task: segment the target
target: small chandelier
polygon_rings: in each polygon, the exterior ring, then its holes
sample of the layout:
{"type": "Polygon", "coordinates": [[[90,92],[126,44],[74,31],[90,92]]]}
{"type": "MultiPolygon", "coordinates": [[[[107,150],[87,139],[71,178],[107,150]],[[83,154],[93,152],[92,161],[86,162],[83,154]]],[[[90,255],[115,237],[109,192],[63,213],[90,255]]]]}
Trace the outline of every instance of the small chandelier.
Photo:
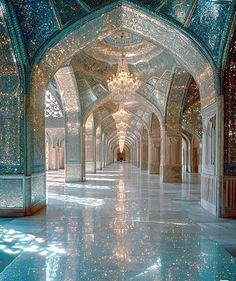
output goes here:
{"type": "Polygon", "coordinates": [[[118,141],[120,152],[122,153],[124,148],[125,140],[120,140],[118,141]]]}
{"type": "Polygon", "coordinates": [[[126,134],[126,131],[124,130],[120,131],[117,131],[117,133],[118,137],[125,138],[126,134]]]}
{"type": "Polygon", "coordinates": [[[116,124],[116,126],[117,130],[120,131],[126,131],[126,130],[128,126],[128,124],[122,121],[116,124]]]}
{"type": "MultiPolygon", "coordinates": [[[[114,74],[109,78],[107,82],[108,84],[108,88],[112,95],[113,100],[118,102],[121,101],[125,100],[139,88],[140,84],[140,82],[137,77],[135,77],[130,73],[128,68],[128,64],[125,58],[124,52],[122,50],[122,54],[120,59],[118,62],[117,72],[116,75],[114,74]]],[[[123,31],[120,38],[123,39],[124,35],[123,31]]]]}
{"type": "Polygon", "coordinates": [[[123,109],[121,105],[120,104],[119,110],[113,114],[112,115],[116,122],[123,121],[128,121],[128,118],[129,120],[131,114],[127,112],[127,111],[123,109]]]}

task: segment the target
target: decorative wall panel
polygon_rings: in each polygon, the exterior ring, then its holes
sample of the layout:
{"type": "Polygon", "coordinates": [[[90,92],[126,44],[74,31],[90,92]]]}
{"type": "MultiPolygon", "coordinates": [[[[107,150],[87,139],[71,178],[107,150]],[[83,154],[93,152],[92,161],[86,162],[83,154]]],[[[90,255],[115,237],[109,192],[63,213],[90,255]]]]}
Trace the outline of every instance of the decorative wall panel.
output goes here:
{"type": "Polygon", "coordinates": [[[224,107],[225,105],[224,112],[224,155],[225,175],[230,176],[236,176],[236,30],[234,33],[229,50],[229,54],[224,75],[223,85],[224,101],[224,107]]]}
{"type": "Polygon", "coordinates": [[[79,2],[80,1],[74,0],[52,0],[53,6],[55,10],[56,10],[60,20],[61,20],[62,25],[64,25],[68,23],[76,20],[79,19],[87,14],[86,7],[83,8],[79,2]]]}
{"type": "Polygon", "coordinates": [[[199,0],[196,8],[193,14],[189,27],[207,46],[210,50],[214,59],[217,61],[219,54],[220,49],[224,36],[224,32],[226,31],[227,27],[226,23],[229,12],[231,1],[225,1],[203,0],[199,0]]]}
{"type": "Polygon", "coordinates": [[[31,186],[32,186],[31,193],[31,202],[32,206],[40,202],[46,198],[45,181],[45,175],[44,174],[40,175],[32,176],[32,180],[31,178],[32,183],[31,186]]]}
{"type": "Polygon", "coordinates": [[[159,11],[175,19],[181,23],[185,23],[184,22],[188,15],[189,11],[191,8],[195,0],[184,0],[186,1],[180,0],[166,0],[164,4],[159,11]]]}
{"type": "Polygon", "coordinates": [[[29,57],[32,58],[40,47],[52,34],[58,30],[58,26],[51,7],[48,0],[39,0],[35,1],[29,0],[12,0],[14,6],[18,17],[18,19],[21,25],[21,30],[23,34],[24,40],[26,44],[29,57]]]}
{"type": "MultiPolygon", "coordinates": [[[[30,58],[37,52],[43,43],[47,41],[58,29],[66,25],[84,17],[91,12],[112,3],[121,2],[113,0],[85,0],[81,1],[73,0],[39,0],[35,1],[29,0],[12,0],[14,6],[19,20],[24,38],[30,58]]],[[[190,0],[132,0],[131,3],[140,5],[152,12],[163,14],[178,21],[183,25],[187,17],[191,14],[192,6],[196,3],[196,8],[190,23],[190,28],[201,40],[205,42],[215,59],[218,58],[221,39],[223,43],[227,35],[225,32],[227,27],[225,23],[232,12],[230,6],[232,1],[198,0],[200,1],[190,0]]]]}
{"type": "MultiPolygon", "coordinates": [[[[90,8],[95,9],[96,9],[109,3],[116,2],[113,0],[84,0],[84,1],[90,8]]],[[[150,0],[132,0],[132,2],[143,5],[147,8],[149,8],[156,9],[160,2],[162,2],[162,0],[154,0],[156,1],[150,0]]]]}
{"type": "Polygon", "coordinates": [[[81,107],[78,93],[79,92],[75,76],[73,70],[71,66],[67,66],[59,69],[55,75],[55,79],[62,97],[63,102],[65,111],[66,124],[65,131],[65,138],[66,160],[66,164],[70,163],[71,164],[77,163],[81,163],[81,145],[82,133],[81,128],[80,117],[81,107]]]}
{"type": "Polygon", "coordinates": [[[186,91],[187,91],[188,82],[190,78],[190,74],[185,70],[180,68],[176,68],[175,71],[172,82],[166,106],[166,122],[170,125],[174,126],[176,125],[178,127],[180,123],[181,110],[186,91]]]}
{"type": "Polygon", "coordinates": [[[182,119],[182,126],[188,131],[199,138],[201,138],[202,134],[202,120],[201,111],[200,94],[197,86],[196,83],[193,78],[192,78],[191,82],[190,82],[184,102],[182,106],[183,106],[182,119]]]}
{"type": "Polygon", "coordinates": [[[86,5],[92,9],[96,9],[101,7],[105,5],[116,1],[112,0],[83,0],[83,1],[86,5]]]}
{"type": "Polygon", "coordinates": [[[63,116],[62,109],[60,107],[57,101],[51,92],[47,90],[45,94],[45,118],[51,117],[56,118],[64,117],[63,116]]]}
{"type": "Polygon", "coordinates": [[[0,199],[1,197],[0,204],[0,208],[3,209],[8,208],[12,209],[17,208],[23,208],[24,204],[23,186],[23,182],[22,179],[9,179],[5,178],[7,179],[1,179],[0,188],[0,199]]]}
{"type": "Polygon", "coordinates": [[[18,67],[14,53],[11,40],[7,29],[2,10],[0,5],[0,173],[7,174],[19,173],[23,172],[23,130],[24,128],[22,124],[24,115],[23,97],[21,95],[21,87],[18,67]]]}
{"type": "Polygon", "coordinates": [[[169,48],[171,51],[179,60],[188,71],[195,77],[200,89],[202,106],[205,107],[215,101],[215,85],[214,74],[211,66],[209,63],[199,51],[195,44],[176,29],[160,19],[155,20],[146,16],[146,15],[139,11],[126,5],[121,6],[106,13],[87,23],[79,29],[72,32],[53,48],[51,48],[36,69],[34,78],[36,79],[35,87],[36,85],[38,89],[33,89],[38,91],[40,87],[45,87],[45,80],[52,76],[52,72],[68,60],[69,53],[71,56],[78,52],[78,47],[83,48],[96,39],[102,39],[113,33],[118,28],[122,27],[149,38],[152,41],[162,45],[163,48],[169,48]],[[97,29],[94,28],[96,25],[97,29]]]}
{"type": "Polygon", "coordinates": [[[201,138],[202,134],[202,123],[201,110],[201,106],[200,99],[199,101],[192,105],[187,109],[183,112],[182,121],[182,126],[188,131],[199,138],[201,138]]]}

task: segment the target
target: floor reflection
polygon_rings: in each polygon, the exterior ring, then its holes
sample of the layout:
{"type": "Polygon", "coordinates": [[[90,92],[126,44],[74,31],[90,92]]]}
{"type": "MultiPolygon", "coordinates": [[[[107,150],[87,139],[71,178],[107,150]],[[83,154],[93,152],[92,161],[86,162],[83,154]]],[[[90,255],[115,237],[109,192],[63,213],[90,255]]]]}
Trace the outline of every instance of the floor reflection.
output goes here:
{"type": "Polygon", "coordinates": [[[86,183],[64,183],[64,171],[48,173],[48,208],[32,217],[13,219],[0,219],[0,281],[72,281],[76,280],[123,281],[133,280],[154,281],[191,281],[236,280],[236,259],[225,249],[233,249],[236,244],[236,221],[217,219],[202,209],[199,204],[200,194],[199,175],[185,175],[184,184],[159,184],[159,176],[151,176],[126,163],[119,163],[104,170],[95,175],[90,174],[86,183]]]}

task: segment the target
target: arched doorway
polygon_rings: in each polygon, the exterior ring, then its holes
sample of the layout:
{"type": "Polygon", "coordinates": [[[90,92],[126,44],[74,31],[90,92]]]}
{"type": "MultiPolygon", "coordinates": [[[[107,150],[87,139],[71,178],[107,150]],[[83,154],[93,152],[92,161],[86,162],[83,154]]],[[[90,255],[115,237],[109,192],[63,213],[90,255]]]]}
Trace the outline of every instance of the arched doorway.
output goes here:
{"type": "MultiPolygon", "coordinates": [[[[153,32],[153,29],[149,30],[137,29],[128,21],[126,21],[124,17],[124,27],[137,33],[167,48],[176,56],[183,65],[195,78],[200,90],[201,98],[202,110],[215,102],[214,73],[211,65],[194,44],[193,42],[178,30],[176,30],[178,35],[176,39],[181,44],[185,43],[185,48],[189,48],[189,52],[184,52],[184,56],[179,49],[170,48],[171,45],[168,40],[172,40],[167,36],[164,41],[161,41],[163,34],[153,32]],[[198,66],[189,63],[193,58],[193,56],[198,58],[198,66]],[[200,78],[203,72],[205,73],[204,81],[200,78]]],[[[58,67],[75,54],[78,50],[78,46],[75,39],[80,37],[80,32],[84,32],[85,25],[81,29],[79,28],[72,32],[57,44],[50,48],[50,49],[41,61],[33,75],[33,89],[35,101],[33,104],[37,105],[40,94],[35,94],[40,92],[45,87],[45,83],[58,67]],[[37,76],[40,76],[42,83],[36,87],[34,87],[34,81],[38,80],[37,76]],[[66,47],[66,52],[61,52],[65,45],[66,47]],[[55,54],[60,54],[59,56],[55,57],[55,54]]],[[[175,142],[180,135],[178,127],[170,121],[168,116],[167,120],[167,125],[165,125],[165,130],[162,129],[162,144],[163,150],[161,156],[162,160],[161,167],[161,179],[167,181],[171,180],[172,181],[181,180],[177,174],[180,175],[181,169],[181,156],[176,158],[175,162],[172,163],[168,155],[164,155],[163,151],[167,151],[166,147],[170,145],[170,149],[177,149],[175,142]],[[170,174],[174,175],[173,179],[167,178],[170,174]],[[170,127],[168,124],[170,122],[170,127]]],[[[98,37],[97,33],[94,29],[94,25],[100,28],[99,38],[104,38],[111,34],[115,31],[114,27],[116,23],[109,25],[112,27],[108,30],[104,22],[97,22],[95,25],[96,19],[94,19],[86,25],[87,31],[93,24],[93,30],[88,37],[83,37],[83,41],[80,42],[80,48],[82,49],[92,40],[96,40],[98,37]]],[[[163,28],[160,18],[152,19],[141,13],[139,13],[139,22],[143,22],[143,26],[154,25],[156,24],[156,30],[159,30],[163,28]]],[[[126,16],[130,15],[135,18],[134,10],[130,10],[129,7],[124,4],[121,9],[119,8],[115,8],[111,11],[104,13],[105,17],[113,18],[113,13],[119,13],[126,16]]],[[[172,112],[171,108],[176,105],[170,100],[167,107],[167,117],[169,111],[172,112]]],[[[172,26],[168,26],[170,34],[175,28],[172,26]]],[[[204,180],[207,180],[208,176],[207,171],[204,175],[204,180]]],[[[217,111],[216,112],[216,107],[212,114],[215,115],[217,111]]],[[[208,185],[208,188],[216,188],[208,185]]],[[[83,164],[81,164],[81,168],[83,169],[83,164]]]]}
{"type": "Polygon", "coordinates": [[[121,162],[126,161],[125,154],[126,156],[125,151],[125,150],[122,151],[122,153],[119,149],[117,152],[117,162],[121,162]]]}
{"type": "MultiPolygon", "coordinates": [[[[103,17],[91,16],[88,21],[78,22],[66,29],[51,41],[46,44],[44,49],[34,62],[34,70],[32,74],[32,93],[26,98],[29,106],[26,109],[26,116],[27,124],[26,137],[30,143],[27,148],[26,156],[27,166],[27,176],[33,179],[30,183],[31,190],[37,189],[41,186],[40,190],[41,196],[35,199],[29,198],[28,206],[34,205],[36,210],[36,205],[41,205],[45,203],[45,180],[44,176],[45,168],[44,141],[44,110],[42,102],[49,81],[62,65],[64,67],[58,71],[63,72],[69,77],[66,64],[79,50],[83,49],[93,42],[105,38],[113,33],[121,27],[143,36],[146,39],[167,49],[177,58],[179,63],[195,78],[200,90],[202,107],[205,119],[217,114],[218,106],[215,102],[216,90],[213,67],[204,54],[208,53],[203,50],[199,50],[198,45],[185,34],[175,27],[158,16],[154,17],[138,9],[126,4],[120,4],[111,8],[102,10],[103,17]],[[208,111],[206,116],[204,109],[208,108],[212,105],[210,114],[208,111]]],[[[179,148],[180,130],[176,124],[169,122],[170,118],[164,118],[165,111],[160,116],[162,131],[162,155],[161,172],[163,180],[168,180],[167,176],[170,171],[178,174],[181,164],[180,157],[173,162],[169,156],[165,155],[166,147],[173,149],[179,148]]],[[[73,169],[77,171],[80,170],[82,175],[84,170],[83,163],[83,150],[80,142],[83,138],[83,131],[81,127],[81,120],[74,121],[74,112],[70,107],[70,113],[68,110],[68,124],[71,130],[71,138],[76,139],[77,146],[80,150],[76,152],[82,162],[70,163],[66,166],[74,178],[73,169]],[[78,133],[74,138],[74,132],[78,133]]],[[[211,192],[215,192],[217,178],[214,175],[214,179],[209,185],[209,169],[204,169],[204,182],[208,183],[207,187],[211,192]]],[[[167,112],[171,114],[173,108],[175,108],[175,99],[168,103],[168,108],[167,112]]],[[[145,85],[146,89],[142,89],[142,94],[148,99],[148,94],[147,85],[145,85]]],[[[219,123],[219,116],[216,117],[217,130],[219,123]]],[[[157,107],[153,98],[152,103],[157,107]]],[[[29,208],[31,213],[34,209],[29,208]]],[[[180,156],[180,148],[178,152],[180,156]]]]}

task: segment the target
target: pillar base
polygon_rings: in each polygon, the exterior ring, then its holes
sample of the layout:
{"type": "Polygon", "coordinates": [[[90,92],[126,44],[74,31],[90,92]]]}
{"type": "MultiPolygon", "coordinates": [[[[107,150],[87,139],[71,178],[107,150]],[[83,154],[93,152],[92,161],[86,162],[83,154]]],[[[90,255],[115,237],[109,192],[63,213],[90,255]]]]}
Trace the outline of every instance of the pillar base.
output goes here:
{"type": "Polygon", "coordinates": [[[80,182],[84,180],[83,164],[65,164],[65,182],[80,182]]]}
{"type": "Polygon", "coordinates": [[[96,170],[102,170],[102,162],[101,161],[97,161],[96,164],[96,170]]]}
{"type": "Polygon", "coordinates": [[[85,166],[86,164],[86,173],[96,173],[96,162],[93,161],[89,162],[86,161],[85,166]]]}
{"type": "Polygon", "coordinates": [[[0,210],[0,216],[3,217],[29,216],[46,206],[46,178],[45,173],[38,173],[31,176],[17,175],[12,175],[0,176],[0,191],[1,195],[0,210]]]}
{"type": "Polygon", "coordinates": [[[142,162],[141,166],[141,170],[147,171],[148,169],[148,162],[142,162]]]}
{"type": "Polygon", "coordinates": [[[191,170],[190,168],[191,173],[198,173],[199,171],[198,165],[193,165],[195,166],[191,165],[191,170]]]}
{"type": "Polygon", "coordinates": [[[222,212],[222,216],[226,218],[236,218],[236,177],[230,177],[228,176],[223,178],[223,200],[222,198],[223,203],[222,212]]]}
{"type": "Polygon", "coordinates": [[[169,183],[181,183],[182,181],[182,169],[181,165],[168,165],[164,166],[160,166],[160,181],[164,183],[164,182],[169,183]]]}
{"type": "Polygon", "coordinates": [[[157,164],[151,164],[149,170],[149,174],[160,174],[160,163],[159,165],[157,164]]]}
{"type": "Polygon", "coordinates": [[[209,212],[215,216],[217,216],[218,211],[217,208],[217,180],[216,176],[211,175],[202,173],[204,174],[201,175],[201,206],[209,212]]]}

